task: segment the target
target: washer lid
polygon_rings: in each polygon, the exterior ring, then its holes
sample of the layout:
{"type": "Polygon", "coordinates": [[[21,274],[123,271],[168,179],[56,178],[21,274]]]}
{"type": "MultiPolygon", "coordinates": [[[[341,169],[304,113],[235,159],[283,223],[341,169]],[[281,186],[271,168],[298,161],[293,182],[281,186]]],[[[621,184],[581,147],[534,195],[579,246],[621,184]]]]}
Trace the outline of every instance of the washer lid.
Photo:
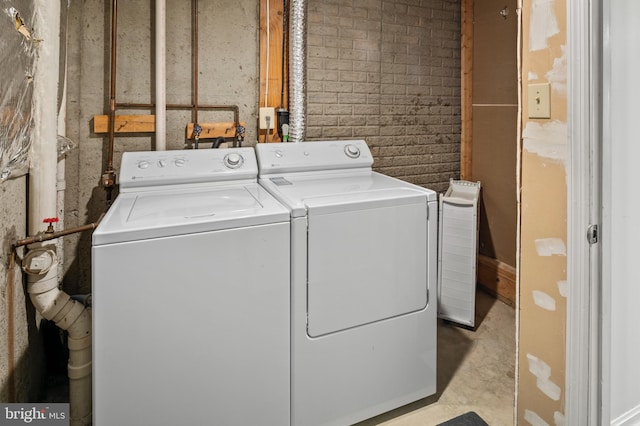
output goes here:
{"type": "Polygon", "coordinates": [[[289,212],[262,188],[256,184],[218,186],[205,188],[179,189],[120,194],[93,234],[93,244],[97,245],[172,236],[289,221],[289,212]]]}

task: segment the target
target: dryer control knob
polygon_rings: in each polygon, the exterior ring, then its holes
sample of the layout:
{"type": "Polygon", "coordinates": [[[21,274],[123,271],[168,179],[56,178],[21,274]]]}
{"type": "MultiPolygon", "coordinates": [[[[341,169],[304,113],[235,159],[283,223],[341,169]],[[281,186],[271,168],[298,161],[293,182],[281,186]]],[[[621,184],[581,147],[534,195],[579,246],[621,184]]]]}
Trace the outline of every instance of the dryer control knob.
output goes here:
{"type": "Polygon", "coordinates": [[[358,147],[354,145],[350,144],[345,146],[345,151],[346,155],[352,158],[358,158],[360,155],[360,151],[358,147]]]}
{"type": "Polygon", "coordinates": [[[240,167],[243,163],[243,158],[240,154],[234,153],[229,153],[231,154],[227,154],[224,158],[224,163],[226,167],[233,169],[240,167]]]}
{"type": "Polygon", "coordinates": [[[186,163],[185,159],[181,158],[179,158],[175,160],[174,163],[176,167],[183,167],[186,163]]]}
{"type": "Polygon", "coordinates": [[[145,160],[139,161],[137,167],[140,169],[145,169],[149,167],[150,166],[150,162],[145,160]]]}

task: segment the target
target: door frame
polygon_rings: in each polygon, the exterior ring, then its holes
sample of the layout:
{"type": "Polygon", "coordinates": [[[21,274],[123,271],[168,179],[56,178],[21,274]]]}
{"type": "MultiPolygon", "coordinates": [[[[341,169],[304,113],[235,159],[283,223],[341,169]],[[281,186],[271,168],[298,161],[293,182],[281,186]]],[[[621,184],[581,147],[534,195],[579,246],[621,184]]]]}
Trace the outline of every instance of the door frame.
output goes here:
{"type": "Polygon", "coordinates": [[[605,400],[601,386],[602,370],[602,338],[601,247],[601,236],[597,235],[597,241],[590,243],[586,236],[591,226],[597,226],[601,232],[601,191],[602,89],[602,0],[567,0],[567,34],[568,56],[567,60],[568,116],[570,159],[567,177],[568,202],[567,209],[567,239],[568,247],[567,270],[568,292],[567,300],[565,398],[565,416],[567,424],[598,425],[607,409],[603,404],[605,400]]]}

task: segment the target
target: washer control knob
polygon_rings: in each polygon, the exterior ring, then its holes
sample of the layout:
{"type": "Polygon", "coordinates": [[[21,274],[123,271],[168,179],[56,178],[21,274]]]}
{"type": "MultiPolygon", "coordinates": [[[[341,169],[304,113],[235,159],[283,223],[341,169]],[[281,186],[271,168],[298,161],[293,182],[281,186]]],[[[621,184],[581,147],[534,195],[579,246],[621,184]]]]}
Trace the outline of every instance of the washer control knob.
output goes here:
{"type": "Polygon", "coordinates": [[[358,147],[354,145],[350,144],[345,146],[345,152],[348,157],[353,158],[358,158],[360,155],[360,151],[358,147]]]}
{"type": "Polygon", "coordinates": [[[158,163],[158,167],[163,168],[165,167],[167,163],[166,164],[166,160],[159,160],[158,163]]]}
{"type": "Polygon", "coordinates": [[[243,163],[243,158],[240,154],[236,153],[229,153],[231,154],[227,154],[224,158],[224,163],[226,167],[233,169],[241,167],[243,163]]]}
{"type": "Polygon", "coordinates": [[[146,160],[141,160],[143,161],[139,161],[137,167],[140,169],[146,169],[150,166],[150,162],[146,160]]]}
{"type": "Polygon", "coordinates": [[[174,162],[175,166],[178,167],[183,167],[186,163],[185,159],[181,158],[177,158],[174,162]]]}

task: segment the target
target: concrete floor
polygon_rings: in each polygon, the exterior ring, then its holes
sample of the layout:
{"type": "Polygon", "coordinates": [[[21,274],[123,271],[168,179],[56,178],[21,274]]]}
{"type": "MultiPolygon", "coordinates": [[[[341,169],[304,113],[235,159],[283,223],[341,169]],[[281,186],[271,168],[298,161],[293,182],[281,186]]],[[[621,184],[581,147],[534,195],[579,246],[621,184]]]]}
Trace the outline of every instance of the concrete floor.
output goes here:
{"type": "Polygon", "coordinates": [[[479,290],[476,300],[476,331],[467,330],[439,320],[438,329],[438,374],[437,393],[431,397],[416,402],[360,423],[357,426],[433,426],[470,411],[474,411],[479,415],[491,426],[508,426],[514,424],[515,358],[515,313],[514,309],[479,290]]]}
{"type": "MultiPolygon", "coordinates": [[[[416,402],[357,424],[357,426],[433,426],[470,411],[476,411],[490,426],[506,426],[513,425],[515,354],[515,313],[514,309],[479,290],[476,300],[476,332],[438,320],[438,374],[437,393],[431,397],[416,402]]],[[[64,375],[49,381],[45,401],[50,402],[68,402],[68,386],[64,375]]]]}

